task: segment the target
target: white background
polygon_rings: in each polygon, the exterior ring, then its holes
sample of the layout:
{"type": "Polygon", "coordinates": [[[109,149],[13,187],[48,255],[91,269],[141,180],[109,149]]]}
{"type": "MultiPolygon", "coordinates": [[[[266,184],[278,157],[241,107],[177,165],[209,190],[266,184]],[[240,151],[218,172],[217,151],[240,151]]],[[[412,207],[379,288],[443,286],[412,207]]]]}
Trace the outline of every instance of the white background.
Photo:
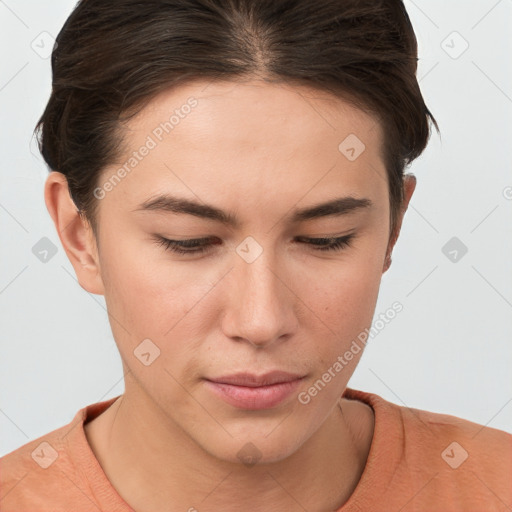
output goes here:
{"type": "MultiPolygon", "coordinates": [[[[384,275],[375,317],[398,299],[405,308],[369,344],[348,387],[370,391],[400,405],[450,414],[503,430],[512,431],[512,216],[511,129],[512,105],[511,37],[512,0],[448,1],[434,0],[405,1],[418,38],[420,59],[418,77],[425,100],[440,125],[442,140],[434,131],[426,152],[408,169],[419,181],[394,252],[392,268],[384,275]],[[469,251],[455,263],[444,255],[441,248],[454,236],[466,245],[469,251]]],[[[1,347],[0,366],[0,456],[70,421],[80,407],[119,395],[124,391],[121,361],[110,330],[103,297],[86,293],[78,284],[44,203],[43,188],[47,171],[31,133],[43,110],[51,90],[50,59],[39,56],[31,46],[44,31],[55,37],[76,3],[68,0],[47,2],[0,0],[0,103],[1,107],[0,270],[1,347]],[[40,238],[47,237],[59,248],[57,254],[44,264],[31,251],[40,238]]]]}

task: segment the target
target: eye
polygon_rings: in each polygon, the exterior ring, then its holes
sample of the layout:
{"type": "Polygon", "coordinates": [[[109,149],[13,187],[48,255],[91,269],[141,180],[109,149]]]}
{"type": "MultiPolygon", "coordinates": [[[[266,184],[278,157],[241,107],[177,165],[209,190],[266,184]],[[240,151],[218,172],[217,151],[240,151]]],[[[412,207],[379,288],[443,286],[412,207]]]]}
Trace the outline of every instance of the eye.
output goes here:
{"type": "Polygon", "coordinates": [[[177,240],[172,240],[158,236],[155,241],[160,245],[164,246],[166,250],[170,250],[179,254],[199,254],[207,251],[212,247],[211,238],[192,239],[179,241],[177,240]]]}
{"type": "MultiPolygon", "coordinates": [[[[171,240],[161,236],[157,236],[155,240],[157,244],[162,246],[167,250],[173,251],[178,254],[202,254],[212,249],[213,245],[218,245],[219,242],[212,243],[213,238],[208,238],[181,240],[171,240]]],[[[319,251],[339,251],[351,245],[351,242],[355,235],[353,233],[339,237],[315,238],[298,237],[298,240],[308,245],[314,246],[314,250],[319,251]]]]}
{"type": "Polygon", "coordinates": [[[340,237],[316,238],[310,238],[298,237],[305,240],[307,244],[315,246],[315,250],[322,251],[338,251],[350,246],[353,239],[355,235],[353,233],[340,237]]]}

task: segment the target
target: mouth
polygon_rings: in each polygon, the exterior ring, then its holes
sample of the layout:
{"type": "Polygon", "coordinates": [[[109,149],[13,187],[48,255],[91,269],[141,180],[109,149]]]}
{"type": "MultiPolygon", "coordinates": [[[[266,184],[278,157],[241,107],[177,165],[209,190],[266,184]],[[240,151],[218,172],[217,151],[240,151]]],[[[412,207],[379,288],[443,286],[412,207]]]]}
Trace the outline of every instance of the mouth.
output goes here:
{"type": "Polygon", "coordinates": [[[294,381],[305,376],[281,371],[273,371],[259,376],[254,374],[246,373],[240,373],[214,378],[206,379],[212,382],[248,387],[258,387],[267,386],[294,381]]]}
{"type": "Polygon", "coordinates": [[[213,378],[205,379],[205,384],[212,393],[234,407],[249,410],[269,409],[278,405],[287,399],[299,386],[306,376],[279,371],[274,371],[262,375],[258,375],[246,373],[241,373],[213,378]]]}

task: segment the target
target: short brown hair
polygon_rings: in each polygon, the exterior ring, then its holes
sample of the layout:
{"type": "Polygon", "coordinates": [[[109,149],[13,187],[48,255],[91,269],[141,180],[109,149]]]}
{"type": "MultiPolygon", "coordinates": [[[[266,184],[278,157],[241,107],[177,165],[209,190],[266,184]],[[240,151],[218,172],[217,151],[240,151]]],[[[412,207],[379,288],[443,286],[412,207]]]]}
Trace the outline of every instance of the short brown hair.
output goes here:
{"type": "Polygon", "coordinates": [[[49,167],[66,175],[72,200],[97,233],[97,200],[93,193],[104,167],[116,161],[122,153],[122,122],[131,118],[160,92],[196,79],[232,81],[254,77],[291,84],[302,84],[337,95],[378,118],[384,128],[383,157],[387,172],[390,202],[390,230],[394,229],[403,199],[403,176],[405,167],[423,152],[430,136],[429,118],[439,132],[437,123],[425,104],[416,78],[417,62],[417,40],[402,0],[144,0],[80,0],[57,36],[52,56],[52,92],[44,112],[36,126],[40,151],[49,167]]]}

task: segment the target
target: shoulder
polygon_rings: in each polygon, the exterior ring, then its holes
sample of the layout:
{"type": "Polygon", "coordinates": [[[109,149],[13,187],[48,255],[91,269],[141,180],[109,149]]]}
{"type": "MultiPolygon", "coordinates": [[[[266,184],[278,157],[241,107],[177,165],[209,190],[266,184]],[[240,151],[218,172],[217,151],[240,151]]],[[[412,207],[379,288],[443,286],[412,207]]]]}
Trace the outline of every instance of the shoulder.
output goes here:
{"type": "Polygon", "coordinates": [[[442,461],[447,465],[446,459],[454,466],[458,463],[462,464],[471,457],[477,460],[480,464],[495,468],[497,463],[503,463],[506,467],[512,465],[512,434],[489,426],[480,424],[452,415],[439,413],[400,405],[390,402],[375,394],[352,389],[348,389],[344,397],[358,400],[370,406],[375,411],[375,429],[380,441],[386,436],[388,441],[399,440],[402,445],[402,456],[416,457],[420,454],[423,458],[428,457],[433,457],[442,461]],[[452,450],[455,461],[449,460],[452,456],[452,450]]]}
{"type": "Polygon", "coordinates": [[[101,469],[91,451],[84,433],[84,422],[91,420],[107,408],[116,398],[92,404],[78,410],[71,422],[23,445],[0,458],[0,511],[5,512],[19,512],[23,510],[37,510],[41,512],[49,510],[53,512],[72,510],[76,512],[88,511],[92,509],[102,509],[100,504],[109,504],[109,510],[124,510],[122,502],[114,493],[106,497],[99,494],[108,494],[108,488],[106,477],[102,478],[101,469]]]}
{"type": "Polygon", "coordinates": [[[349,388],[344,397],[359,400],[371,406],[375,415],[374,433],[358,499],[365,504],[371,499],[407,510],[483,511],[499,511],[512,509],[512,434],[458,417],[395,404],[375,394],[349,388]]]}
{"type": "MultiPolygon", "coordinates": [[[[60,492],[69,493],[62,484],[63,476],[76,474],[67,453],[66,437],[70,426],[64,426],[29,442],[0,458],[0,509],[5,512],[22,510],[26,507],[55,501],[60,492]]],[[[76,487],[76,493],[81,492],[76,487]]]]}
{"type": "Polygon", "coordinates": [[[451,415],[405,407],[399,407],[401,417],[404,430],[409,439],[414,439],[418,441],[425,441],[428,445],[443,448],[442,456],[448,458],[453,448],[456,456],[458,452],[460,459],[464,455],[463,448],[468,454],[468,460],[470,455],[478,456],[482,462],[504,460],[512,452],[512,434],[507,432],[451,415]],[[447,441],[451,444],[444,446],[447,441]],[[446,447],[448,452],[443,452],[446,447]],[[453,442],[454,446],[450,447],[453,442]]]}
{"type": "Polygon", "coordinates": [[[432,479],[429,492],[439,495],[456,496],[466,506],[464,499],[472,498],[474,506],[489,504],[488,510],[495,510],[490,504],[512,506],[512,434],[507,432],[451,415],[411,408],[395,406],[399,408],[403,433],[403,455],[405,467],[413,468],[419,474],[432,479]]]}

